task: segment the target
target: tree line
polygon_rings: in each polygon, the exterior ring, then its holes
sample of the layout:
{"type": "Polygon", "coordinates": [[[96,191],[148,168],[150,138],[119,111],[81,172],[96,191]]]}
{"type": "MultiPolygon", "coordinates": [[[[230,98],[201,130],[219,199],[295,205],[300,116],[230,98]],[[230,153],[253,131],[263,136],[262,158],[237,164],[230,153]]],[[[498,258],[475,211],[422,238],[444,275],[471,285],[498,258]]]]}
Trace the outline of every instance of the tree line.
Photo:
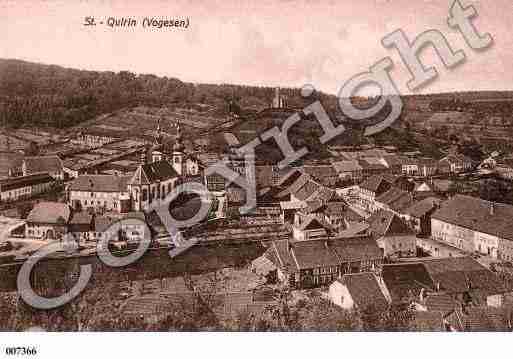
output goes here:
{"type": "MultiPolygon", "coordinates": [[[[53,65],[45,65],[16,60],[0,60],[0,122],[3,127],[8,126],[14,128],[31,126],[50,127],[64,129],[94,118],[100,114],[113,112],[123,108],[141,105],[154,106],[190,106],[198,103],[212,105],[218,110],[218,116],[233,112],[244,115],[244,107],[250,110],[268,107],[274,95],[274,87],[245,86],[224,84],[198,84],[186,83],[176,78],[160,77],[150,74],[142,74],[138,75],[128,71],[113,72],[107,71],[90,71],[71,69],[53,65]]],[[[287,97],[289,105],[298,107],[304,105],[299,89],[282,89],[282,93],[287,97]]],[[[315,95],[328,100],[332,105],[336,105],[336,97],[320,94],[315,95]]]]}

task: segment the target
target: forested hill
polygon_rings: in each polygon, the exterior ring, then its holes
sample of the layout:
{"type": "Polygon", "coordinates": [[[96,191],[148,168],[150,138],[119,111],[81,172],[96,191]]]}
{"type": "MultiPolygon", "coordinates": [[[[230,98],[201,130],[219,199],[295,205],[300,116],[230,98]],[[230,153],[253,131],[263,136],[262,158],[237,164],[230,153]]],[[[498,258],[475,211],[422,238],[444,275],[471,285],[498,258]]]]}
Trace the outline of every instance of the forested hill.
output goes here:
{"type": "MultiPolygon", "coordinates": [[[[236,112],[257,111],[268,106],[274,94],[274,88],[247,86],[198,84],[185,83],[176,78],[158,77],[154,75],[137,75],[127,71],[115,72],[88,71],[64,68],[59,66],[38,64],[18,60],[0,59],[0,125],[13,127],[34,126],[67,128],[93,118],[100,114],[138,105],[163,106],[184,106],[200,103],[214,105],[219,111],[218,115],[222,116],[230,110],[236,112]]],[[[282,93],[288,98],[288,105],[298,107],[302,106],[303,102],[298,89],[283,89],[282,93]]],[[[334,108],[336,104],[336,97],[317,94],[334,108]]]]}

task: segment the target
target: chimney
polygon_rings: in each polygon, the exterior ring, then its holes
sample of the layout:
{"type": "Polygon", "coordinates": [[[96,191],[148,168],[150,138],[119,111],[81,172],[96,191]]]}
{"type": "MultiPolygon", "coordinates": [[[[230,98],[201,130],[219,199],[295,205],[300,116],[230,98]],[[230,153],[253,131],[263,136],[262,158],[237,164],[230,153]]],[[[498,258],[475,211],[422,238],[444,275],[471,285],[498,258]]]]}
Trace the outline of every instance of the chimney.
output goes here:
{"type": "Polygon", "coordinates": [[[493,202],[492,202],[490,206],[490,215],[494,216],[492,215],[494,215],[495,206],[493,202]]]}

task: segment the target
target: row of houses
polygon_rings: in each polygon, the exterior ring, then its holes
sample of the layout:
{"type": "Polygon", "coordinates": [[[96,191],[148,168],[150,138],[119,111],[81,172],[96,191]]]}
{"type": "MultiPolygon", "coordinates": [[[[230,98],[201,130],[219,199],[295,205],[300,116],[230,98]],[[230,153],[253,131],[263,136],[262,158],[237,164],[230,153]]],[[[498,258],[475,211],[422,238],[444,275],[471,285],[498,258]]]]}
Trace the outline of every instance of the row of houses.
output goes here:
{"type": "Polygon", "coordinates": [[[373,239],[368,237],[334,238],[325,237],[312,240],[293,240],[289,239],[274,241],[264,256],[265,262],[269,262],[272,270],[267,273],[268,276],[273,277],[292,288],[299,289],[328,285],[345,273],[355,273],[365,271],[379,271],[383,263],[383,257],[380,250],[373,239]]]}
{"type": "Polygon", "coordinates": [[[64,180],[64,174],[61,159],[57,156],[36,156],[32,157],[25,157],[20,163],[19,168],[11,168],[10,172],[11,176],[0,180],[0,203],[11,202],[28,199],[46,192],[50,190],[56,182],[64,180]]]}
{"type": "Polygon", "coordinates": [[[511,331],[511,324],[502,308],[506,299],[510,294],[495,274],[470,257],[458,258],[432,258],[403,263],[383,265],[380,274],[369,272],[345,274],[335,280],[327,290],[328,298],[335,304],[347,310],[358,309],[365,312],[370,307],[379,313],[390,307],[409,307],[412,313],[411,322],[415,330],[432,331],[511,331]]]}
{"type": "Polygon", "coordinates": [[[474,165],[473,161],[469,158],[460,154],[450,154],[439,160],[427,158],[413,158],[396,154],[386,154],[379,157],[366,157],[338,160],[333,161],[333,166],[341,179],[349,179],[356,183],[358,183],[373,175],[388,175],[386,174],[426,177],[438,175],[456,174],[470,171],[474,165]]]}
{"type": "Polygon", "coordinates": [[[26,220],[25,229],[25,237],[30,239],[39,240],[62,240],[66,234],[72,234],[78,242],[84,244],[91,241],[95,242],[109,235],[115,240],[142,240],[146,234],[147,228],[144,214],[140,212],[132,212],[121,215],[110,214],[108,215],[96,215],[85,212],[74,212],[66,203],[50,202],[40,202],[31,210],[26,220]],[[114,226],[117,222],[120,225],[114,226]]]}
{"type": "Polygon", "coordinates": [[[392,176],[373,176],[359,186],[357,201],[358,205],[371,213],[371,218],[387,212],[391,213],[405,220],[408,225],[418,234],[423,237],[430,237],[434,240],[449,245],[469,254],[478,253],[495,259],[513,261],[513,226],[510,221],[513,216],[513,206],[505,204],[491,202],[470,196],[458,194],[444,201],[428,190],[426,198],[418,198],[415,192],[411,192],[398,188],[397,178],[392,176]]]}
{"type": "Polygon", "coordinates": [[[55,179],[44,171],[43,173],[37,173],[24,176],[8,178],[0,181],[0,203],[14,202],[31,198],[47,192],[55,185],[55,179]]]}
{"type": "Polygon", "coordinates": [[[465,195],[456,195],[450,199],[441,203],[439,208],[431,214],[431,232],[433,239],[460,249],[468,253],[478,253],[499,260],[513,261],[513,206],[500,203],[496,203],[465,195]]]}

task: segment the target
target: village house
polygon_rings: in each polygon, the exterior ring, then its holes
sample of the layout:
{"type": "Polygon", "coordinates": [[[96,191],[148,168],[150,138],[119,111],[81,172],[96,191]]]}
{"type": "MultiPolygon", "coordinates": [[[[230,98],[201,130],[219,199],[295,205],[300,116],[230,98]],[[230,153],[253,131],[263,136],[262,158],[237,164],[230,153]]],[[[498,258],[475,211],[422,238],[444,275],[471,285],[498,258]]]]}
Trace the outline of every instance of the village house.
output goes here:
{"type": "Polygon", "coordinates": [[[407,224],[404,220],[397,215],[389,211],[383,210],[379,210],[371,215],[367,220],[370,226],[370,233],[376,240],[385,257],[411,257],[416,255],[416,238],[415,233],[407,224]]]}
{"type": "Polygon", "coordinates": [[[55,179],[46,173],[37,173],[31,175],[9,178],[0,181],[0,203],[5,202],[10,202],[30,198],[49,191],[55,183],[55,179]]]}
{"type": "Polygon", "coordinates": [[[371,307],[375,310],[381,311],[386,310],[391,302],[390,295],[381,277],[372,272],[363,272],[359,273],[345,274],[340,278],[336,280],[329,286],[328,295],[330,301],[344,309],[349,310],[355,309],[364,310],[371,307]]]}
{"type": "Polygon", "coordinates": [[[332,165],[304,165],[302,168],[303,171],[309,175],[310,175],[313,180],[322,185],[329,188],[335,188],[339,178],[337,172],[332,165]]]}
{"type": "Polygon", "coordinates": [[[414,201],[413,196],[411,193],[395,187],[391,187],[389,190],[376,197],[374,203],[376,209],[380,209],[392,212],[399,215],[403,210],[411,205],[414,201]]]}
{"type": "Polygon", "coordinates": [[[297,211],[294,222],[292,226],[292,235],[294,239],[299,241],[315,239],[325,237],[330,233],[334,232],[334,228],[330,225],[327,224],[324,220],[319,218],[313,214],[305,214],[297,211]]]}
{"type": "Polygon", "coordinates": [[[63,164],[58,156],[53,155],[51,156],[43,156],[25,157],[22,164],[22,171],[24,176],[40,173],[47,173],[56,180],[64,181],[64,175],[63,164]]]}
{"type": "Polygon", "coordinates": [[[338,278],[347,273],[355,273],[371,271],[379,271],[384,261],[380,250],[372,238],[361,236],[346,238],[324,238],[313,240],[306,240],[296,241],[289,239],[273,241],[265,255],[275,266],[278,280],[292,288],[300,289],[328,285],[338,278]]]}
{"type": "Polygon", "coordinates": [[[425,181],[421,182],[416,182],[413,191],[413,195],[416,200],[419,200],[427,197],[434,196],[436,192],[435,187],[435,185],[430,181],[425,181]]]}
{"type": "Polygon", "coordinates": [[[337,200],[326,202],[315,200],[317,201],[299,202],[306,204],[301,208],[299,208],[295,217],[300,218],[306,216],[313,216],[330,227],[334,231],[338,232],[342,231],[355,224],[362,222],[363,218],[349,207],[347,203],[341,200],[337,200]]]}
{"type": "Polygon", "coordinates": [[[403,215],[406,220],[410,223],[419,235],[423,236],[427,236],[431,235],[431,216],[435,210],[439,208],[441,201],[440,199],[433,197],[428,197],[414,203],[409,207],[403,211],[403,215]]]}
{"type": "Polygon", "coordinates": [[[375,201],[377,197],[381,195],[391,189],[396,179],[390,176],[375,175],[369,178],[362,183],[358,186],[359,190],[359,197],[358,204],[363,208],[370,212],[375,212],[378,208],[375,201]]]}
{"type": "Polygon", "coordinates": [[[436,160],[427,158],[420,158],[422,159],[417,159],[417,163],[418,169],[417,175],[421,176],[422,177],[430,177],[436,175],[438,172],[438,163],[436,160]]]}
{"type": "Polygon", "coordinates": [[[402,173],[405,175],[410,176],[414,176],[419,174],[419,168],[417,159],[406,157],[402,164],[402,173]]]}
{"type": "Polygon", "coordinates": [[[74,210],[78,211],[90,209],[99,212],[105,211],[126,212],[130,211],[131,205],[130,194],[128,184],[131,177],[110,175],[83,175],[78,177],[69,184],[68,191],[69,204],[74,210]]]}
{"type": "Polygon", "coordinates": [[[496,259],[513,261],[513,211],[513,206],[500,203],[489,202],[478,198],[461,195],[456,195],[450,199],[442,203],[440,208],[431,215],[431,232],[434,239],[446,243],[470,253],[478,252],[496,259]]]}
{"type": "Polygon", "coordinates": [[[63,235],[68,232],[68,226],[71,215],[71,210],[67,204],[55,202],[41,202],[36,204],[29,214],[26,221],[26,229],[25,236],[28,238],[46,240],[51,240],[62,239],[63,235]]]}
{"type": "Polygon", "coordinates": [[[341,180],[350,180],[354,183],[359,183],[363,177],[362,168],[359,164],[357,160],[345,160],[333,162],[333,166],[338,175],[341,180]]]}
{"type": "Polygon", "coordinates": [[[99,127],[87,128],[87,132],[79,132],[76,137],[72,139],[72,143],[93,148],[100,147],[104,145],[112,142],[118,140],[118,138],[112,136],[112,131],[99,127]]]}
{"type": "Polygon", "coordinates": [[[307,206],[306,202],[300,201],[281,201],[280,204],[281,211],[280,215],[281,223],[283,224],[288,223],[292,224],[294,221],[295,216],[296,212],[303,208],[306,208],[307,206]]]}
{"type": "Polygon", "coordinates": [[[373,157],[366,157],[358,160],[359,165],[362,169],[362,175],[363,179],[373,176],[378,175],[384,175],[391,174],[391,171],[384,162],[384,161],[380,156],[379,158],[373,157]]]}
{"type": "Polygon", "coordinates": [[[114,214],[96,215],[94,218],[88,240],[98,242],[107,238],[113,241],[137,242],[145,239],[149,237],[148,228],[146,222],[144,212],[131,212],[123,214],[114,214]]]}
{"type": "Polygon", "coordinates": [[[420,310],[433,310],[435,305],[441,306],[444,300],[444,306],[448,311],[463,305],[467,307],[502,307],[507,290],[495,274],[471,257],[448,257],[446,258],[427,258],[401,263],[384,265],[382,269],[382,277],[390,293],[393,303],[410,303],[414,302],[420,305],[420,310]],[[440,295],[444,294],[445,298],[440,295]]]}
{"type": "Polygon", "coordinates": [[[469,171],[473,168],[473,163],[471,159],[463,155],[452,153],[441,159],[440,158],[439,165],[448,165],[449,167],[450,173],[455,173],[455,174],[469,171]]]}

